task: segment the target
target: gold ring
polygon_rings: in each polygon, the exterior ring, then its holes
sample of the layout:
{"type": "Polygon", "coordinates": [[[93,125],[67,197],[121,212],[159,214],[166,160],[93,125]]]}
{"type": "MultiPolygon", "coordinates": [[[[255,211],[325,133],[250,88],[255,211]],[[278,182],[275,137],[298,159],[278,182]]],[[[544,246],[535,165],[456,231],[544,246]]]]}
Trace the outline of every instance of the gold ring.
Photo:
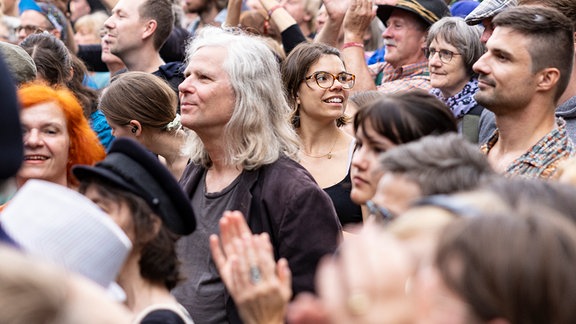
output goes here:
{"type": "Polygon", "coordinates": [[[361,316],[366,314],[370,305],[370,301],[368,297],[365,293],[359,292],[354,292],[350,294],[347,300],[347,305],[350,313],[356,316],[361,316]]]}

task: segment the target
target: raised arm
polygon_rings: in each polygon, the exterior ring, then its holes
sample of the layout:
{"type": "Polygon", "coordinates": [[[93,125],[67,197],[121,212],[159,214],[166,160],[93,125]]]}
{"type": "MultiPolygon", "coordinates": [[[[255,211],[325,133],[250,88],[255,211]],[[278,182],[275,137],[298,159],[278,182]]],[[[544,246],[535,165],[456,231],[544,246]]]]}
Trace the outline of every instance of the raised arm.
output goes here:
{"type": "Polygon", "coordinates": [[[346,12],[350,4],[350,0],[325,0],[323,1],[328,18],[325,24],[315,38],[313,42],[321,42],[335,47],[339,47],[339,37],[341,33],[342,26],[346,12]]]}
{"type": "Polygon", "coordinates": [[[344,19],[344,47],[342,50],[342,55],[348,71],[356,75],[356,84],[351,91],[357,91],[376,90],[376,86],[367,66],[365,56],[363,45],[363,37],[366,31],[369,27],[372,20],[375,16],[375,12],[372,0],[352,0],[351,4],[344,19]]]}
{"type": "Polygon", "coordinates": [[[227,26],[238,26],[240,22],[240,17],[242,5],[242,0],[229,0],[228,3],[227,10],[227,14],[225,24],[227,26]]]}
{"type": "Polygon", "coordinates": [[[306,38],[295,20],[285,8],[276,0],[260,0],[261,6],[267,11],[268,17],[277,26],[282,38],[282,42],[286,56],[296,46],[301,43],[306,41],[306,38]]]}

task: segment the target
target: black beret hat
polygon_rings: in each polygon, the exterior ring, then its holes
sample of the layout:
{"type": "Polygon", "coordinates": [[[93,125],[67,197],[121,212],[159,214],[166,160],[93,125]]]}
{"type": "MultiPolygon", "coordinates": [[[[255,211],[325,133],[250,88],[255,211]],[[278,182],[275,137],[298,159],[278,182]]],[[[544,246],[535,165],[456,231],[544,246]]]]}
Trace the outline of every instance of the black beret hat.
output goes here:
{"type": "Polygon", "coordinates": [[[127,138],[117,138],[112,144],[105,159],[94,166],[80,165],[74,166],[72,170],[74,175],[81,181],[96,178],[104,179],[144,199],[148,204],[161,218],[168,229],[177,234],[184,235],[192,233],[196,226],[195,217],[189,200],[184,192],[174,177],[165,166],[161,164],[157,157],[147,150],[135,140],[127,138]]]}
{"type": "Polygon", "coordinates": [[[442,18],[450,15],[450,11],[444,0],[398,0],[396,5],[378,5],[377,12],[377,17],[385,24],[394,9],[401,9],[415,14],[425,21],[429,25],[431,25],[442,18]]]}

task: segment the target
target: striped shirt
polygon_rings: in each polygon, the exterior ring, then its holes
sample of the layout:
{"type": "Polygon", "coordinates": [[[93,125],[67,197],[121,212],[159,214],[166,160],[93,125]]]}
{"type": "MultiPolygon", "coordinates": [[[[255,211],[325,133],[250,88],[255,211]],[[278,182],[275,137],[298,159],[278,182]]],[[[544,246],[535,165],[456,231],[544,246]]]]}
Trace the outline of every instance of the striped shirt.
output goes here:
{"type": "Polygon", "coordinates": [[[430,82],[430,75],[428,65],[428,60],[395,68],[389,63],[380,62],[369,66],[369,69],[373,77],[375,78],[378,90],[383,92],[390,93],[418,88],[422,89],[429,92],[432,88],[430,82]]]}
{"type": "MultiPolygon", "coordinates": [[[[565,127],[566,123],[562,118],[557,118],[557,127],[537,142],[530,150],[519,157],[508,166],[505,173],[506,176],[520,176],[528,178],[535,178],[548,179],[552,177],[556,171],[559,164],[566,159],[574,155],[576,152],[574,145],[568,136],[565,127]]],[[[498,130],[496,130],[487,143],[481,146],[481,152],[487,155],[492,147],[497,143],[499,135],[498,130]]]]}

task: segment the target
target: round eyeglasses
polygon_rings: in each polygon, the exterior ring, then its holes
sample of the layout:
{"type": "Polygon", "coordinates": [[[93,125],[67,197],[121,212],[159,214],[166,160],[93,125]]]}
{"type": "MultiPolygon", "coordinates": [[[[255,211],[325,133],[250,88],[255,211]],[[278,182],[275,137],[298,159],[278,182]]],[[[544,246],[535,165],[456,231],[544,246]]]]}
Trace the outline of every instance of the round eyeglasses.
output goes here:
{"type": "Polygon", "coordinates": [[[429,60],[433,58],[433,57],[437,52],[439,55],[440,60],[444,63],[449,63],[452,59],[454,55],[460,55],[462,54],[452,52],[452,51],[441,49],[443,50],[438,50],[431,48],[430,49],[426,49],[425,51],[426,56],[429,60]]]}
{"type": "Polygon", "coordinates": [[[341,72],[336,75],[334,75],[328,72],[322,71],[318,71],[309,76],[305,78],[305,82],[313,78],[319,87],[323,89],[327,89],[331,88],[336,80],[341,84],[343,89],[350,89],[354,86],[355,82],[355,75],[350,73],[345,72],[341,72]]]}

